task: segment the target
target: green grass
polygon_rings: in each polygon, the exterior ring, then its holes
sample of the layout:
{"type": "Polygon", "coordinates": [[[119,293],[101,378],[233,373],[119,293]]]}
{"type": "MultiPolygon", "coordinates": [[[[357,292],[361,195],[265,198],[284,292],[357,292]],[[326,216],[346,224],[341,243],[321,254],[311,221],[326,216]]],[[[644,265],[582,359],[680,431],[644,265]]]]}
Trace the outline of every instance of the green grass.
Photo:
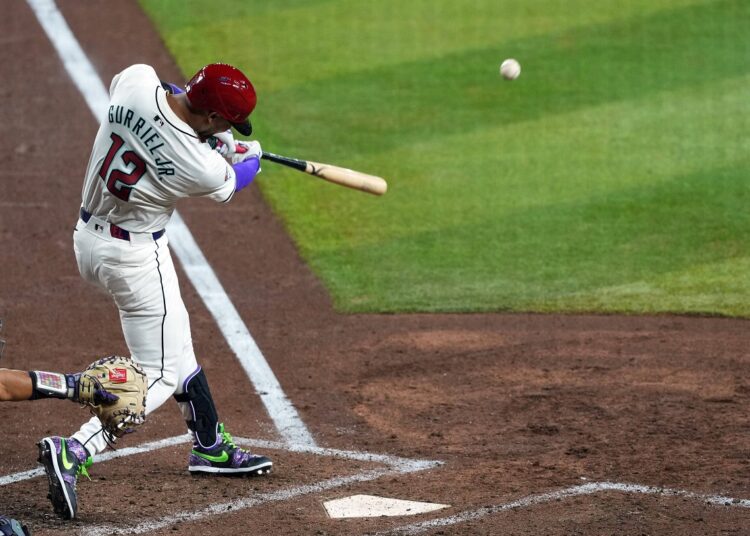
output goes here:
{"type": "Polygon", "coordinates": [[[744,1],[632,0],[588,0],[362,1],[330,0],[244,1],[218,10],[203,2],[141,0],[186,75],[212,60],[233,63],[247,71],[260,93],[254,119],[257,135],[266,150],[334,163],[386,176],[391,191],[382,199],[335,187],[267,163],[258,182],[314,270],[324,281],[341,311],[586,311],[640,313],[678,312],[750,316],[750,212],[747,193],[750,156],[750,3],[744,1]],[[501,80],[496,69],[504,57],[518,57],[524,69],[520,78],[512,83],[501,80]]]}

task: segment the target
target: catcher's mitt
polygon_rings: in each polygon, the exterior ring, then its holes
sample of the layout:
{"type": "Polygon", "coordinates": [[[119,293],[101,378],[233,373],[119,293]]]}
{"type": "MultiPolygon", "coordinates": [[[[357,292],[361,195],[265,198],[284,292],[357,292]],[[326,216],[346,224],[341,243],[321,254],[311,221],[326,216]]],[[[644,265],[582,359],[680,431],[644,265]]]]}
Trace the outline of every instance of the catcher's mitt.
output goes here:
{"type": "Polygon", "coordinates": [[[92,413],[100,419],[104,430],[111,440],[133,431],[134,427],[145,422],[146,397],[148,388],[147,376],[141,367],[130,358],[118,356],[108,356],[93,363],[80,374],[77,398],[79,402],[90,407],[92,413]],[[102,398],[102,390],[111,395],[106,402],[102,398]]]}

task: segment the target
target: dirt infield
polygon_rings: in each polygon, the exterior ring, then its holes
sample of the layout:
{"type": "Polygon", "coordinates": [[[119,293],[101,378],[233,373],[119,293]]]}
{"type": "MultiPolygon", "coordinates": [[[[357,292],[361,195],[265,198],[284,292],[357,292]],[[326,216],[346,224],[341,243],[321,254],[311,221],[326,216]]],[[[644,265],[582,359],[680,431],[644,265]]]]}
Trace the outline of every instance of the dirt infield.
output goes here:
{"type": "MultiPolygon", "coordinates": [[[[18,475],[37,467],[35,441],[48,434],[70,435],[88,415],[68,402],[50,401],[0,404],[3,435],[0,478],[16,474],[19,481],[0,485],[0,512],[25,521],[40,535],[108,533],[141,523],[148,534],[194,534],[198,533],[347,535],[385,533],[410,524],[447,518],[451,524],[416,527],[410,533],[453,535],[750,534],[750,475],[750,322],[715,318],[521,315],[337,315],[323,287],[301,260],[283,228],[254,186],[225,207],[201,200],[184,203],[178,209],[318,445],[336,451],[294,452],[284,448],[265,408],[201,300],[178,265],[199,361],[205,367],[222,419],[236,436],[271,442],[252,447],[274,458],[276,471],[268,478],[243,479],[195,478],[186,473],[188,444],[182,443],[93,465],[91,481],[80,481],[79,519],[69,523],[56,519],[46,498],[46,480],[18,475]],[[322,502],[359,493],[448,504],[450,508],[414,517],[335,520],[327,518],[322,502]],[[375,453],[415,460],[440,460],[442,466],[412,472],[338,451],[375,453]],[[603,482],[653,487],[624,490],[603,488],[566,496],[561,491],[603,482]],[[231,503],[230,511],[188,517],[218,503],[231,503]],[[668,494],[662,488],[698,494],[668,494]]],[[[107,296],[86,285],[76,273],[71,236],[79,205],[82,177],[97,124],[25,1],[12,0],[0,25],[3,41],[0,176],[0,239],[4,248],[0,270],[0,314],[5,320],[8,343],[2,367],[77,371],[100,355],[126,352],[115,307],[107,296]]],[[[59,6],[105,84],[122,68],[138,61],[153,64],[164,80],[182,79],[146,17],[134,2],[101,3],[66,1],[59,6]]],[[[185,426],[175,405],[168,403],[137,433],[121,443],[126,447],[185,434],[185,426]]],[[[258,180],[274,180],[270,170],[258,180]]]]}

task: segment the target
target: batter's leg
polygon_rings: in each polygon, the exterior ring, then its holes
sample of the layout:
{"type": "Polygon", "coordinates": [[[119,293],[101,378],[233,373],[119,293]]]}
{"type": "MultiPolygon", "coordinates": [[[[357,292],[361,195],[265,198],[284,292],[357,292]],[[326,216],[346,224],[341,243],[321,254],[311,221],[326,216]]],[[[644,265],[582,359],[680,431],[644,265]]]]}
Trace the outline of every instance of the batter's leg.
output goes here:
{"type": "MultiPolygon", "coordinates": [[[[98,260],[98,265],[89,269],[83,266],[81,272],[88,279],[109,291],[118,307],[124,336],[133,358],[144,368],[149,380],[146,413],[152,413],[174,394],[181,378],[186,377],[197,368],[190,331],[188,314],[181,297],[177,277],[169,250],[166,235],[154,243],[136,245],[116,239],[108,240],[97,238],[92,243],[90,233],[85,229],[76,233],[77,257],[85,261],[87,248],[94,254],[90,257],[98,260]]],[[[98,419],[91,419],[72,437],[84,445],[89,453],[93,455],[104,450],[107,445],[98,419]]]]}
{"type": "Polygon", "coordinates": [[[231,436],[224,428],[223,423],[219,423],[218,417],[205,374],[199,366],[183,383],[179,393],[175,395],[194,438],[194,443],[188,462],[188,470],[193,473],[236,474],[240,473],[261,475],[271,472],[273,462],[265,456],[254,455],[236,446],[231,436]]]}
{"type": "Polygon", "coordinates": [[[194,441],[197,446],[208,449],[216,447],[220,441],[218,430],[219,423],[218,416],[205,374],[199,366],[183,383],[181,393],[173,395],[178,402],[189,429],[194,435],[194,441]]]}

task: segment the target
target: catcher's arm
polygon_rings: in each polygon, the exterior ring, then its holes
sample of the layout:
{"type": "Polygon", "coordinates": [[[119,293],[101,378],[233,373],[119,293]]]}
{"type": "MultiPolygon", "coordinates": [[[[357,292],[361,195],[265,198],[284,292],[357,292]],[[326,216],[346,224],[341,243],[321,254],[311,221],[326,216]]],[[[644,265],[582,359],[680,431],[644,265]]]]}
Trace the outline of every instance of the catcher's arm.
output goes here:
{"type": "MultiPolygon", "coordinates": [[[[21,401],[48,398],[68,399],[80,403],[89,403],[88,399],[80,396],[80,374],[66,374],[42,371],[26,371],[10,369],[0,369],[0,401],[21,401]]],[[[114,404],[118,399],[117,395],[110,393],[105,388],[93,389],[90,398],[94,404],[114,404]]]]}
{"type": "Polygon", "coordinates": [[[0,369],[0,401],[23,401],[31,398],[33,391],[33,386],[31,378],[28,372],[19,370],[5,369],[0,369]]]}
{"type": "MultiPolygon", "coordinates": [[[[111,404],[117,401],[118,397],[102,388],[100,384],[90,391],[90,399],[82,400],[80,396],[80,382],[81,374],[66,374],[42,371],[25,371],[0,368],[0,401],[21,401],[48,398],[68,399],[80,403],[111,404]]],[[[6,341],[0,340],[0,358],[6,341]]],[[[3,327],[3,320],[0,318],[0,332],[3,327]]]]}
{"type": "Polygon", "coordinates": [[[29,399],[49,398],[68,399],[81,404],[113,404],[118,400],[118,396],[109,392],[100,385],[95,385],[91,388],[81,392],[81,373],[69,374],[41,371],[29,371],[28,375],[32,383],[32,392],[29,399]]]}

